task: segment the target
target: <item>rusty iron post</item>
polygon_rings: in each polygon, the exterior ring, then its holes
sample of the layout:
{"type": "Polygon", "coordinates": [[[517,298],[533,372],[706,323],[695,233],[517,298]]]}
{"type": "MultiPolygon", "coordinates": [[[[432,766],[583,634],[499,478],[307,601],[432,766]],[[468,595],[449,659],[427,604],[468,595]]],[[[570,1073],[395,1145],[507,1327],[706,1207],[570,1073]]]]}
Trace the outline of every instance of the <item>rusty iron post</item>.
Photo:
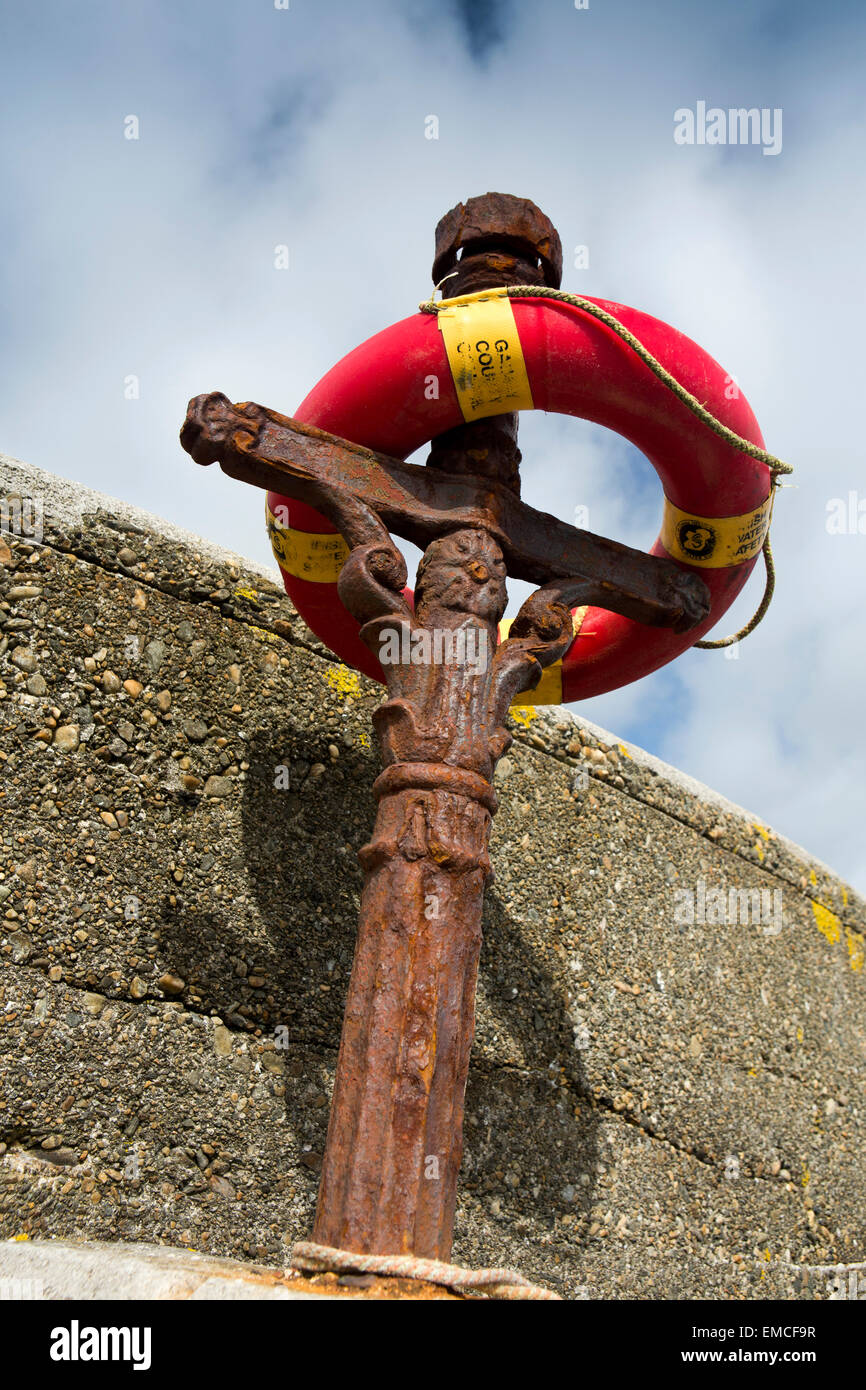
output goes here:
{"type": "MultiPolygon", "coordinates": [[[[507,705],[496,689],[503,680],[510,700],[512,683],[495,659],[498,626],[507,602],[503,553],[487,531],[474,527],[433,542],[421,563],[414,615],[395,615],[393,600],[362,627],[362,639],[378,655],[383,629],[407,634],[409,660],[385,667],[390,698],[374,718],[385,770],[374,787],[379,799],[372,841],[360,852],[365,876],[354,965],[350,981],[313,1239],[322,1244],[372,1253],[409,1252],[446,1261],[450,1255],[463,1136],[463,1104],[473,1037],[484,886],[491,876],[488,846],[497,799],[491,782],[496,761],[512,740],[503,727],[507,705]],[[464,646],[452,662],[411,665],[412,639],[426,628],[432,642],[461,634],[464,646]]],[[[557,233],[534,205],[503,197],[473,200],[447,214],[437,228],[433,283],[456,267],[445,293],[455,295],[511,283],[542,283],[536,243],[556,244],[559,262],[550,273],[558,287],[561,255],[557,233]]],[[[458,427],[433,442],[429,463],[442,471],[496,477],[519,494],[517,415],[505,415],[458,427]]],[[[354,570],[341,576],[340,591],[349,610],[361,617],[354,570]]]]}
{"type": "MultiPolygon", "coordinates": [[[[544,517],[520,502],[516,415],[499,416],[460,426],[433,440],[426,469],[377,455],[254,405],[235,406],[216,393],[193,400],[180,439],[198,463],[219,462],[232,476],[303,499],[330,517],[351,549],[338,581],[341,600],[361,625],[361,639],[382,660],[389,698],[373,715],[384,768],[374,787],[378,807],[371,841],[359,852],[364,875],[358,935],[338,1059],[313,1240],[358,1253],[417,1255],[446,1261],[450,1255],[462,1143],[463,1102],[473,1035],[484,885],[490,878],[489,840],[497,799],[492,783],[496,762],[513,740],[504,723],[512,697],[535,686],[543,668],[563,655],[572,640],[571,608],[592,603],[645,622],[688,628],[705,616],[709,599],[702,581],[662,558],[647,556],[544,517]],[[497,646],[498,625],[506,606],[506,562],[511,573],[542,585],[522,606],[506,641],[497,646]],[[427,546],[419,569],[414,610],[403,599],[406,565],[389,530],[427,546]]],[[[456,270],[445,286],[449,296],[507,284],[560,284],[561,250],[557,232],[533,203],[494,193],[452,209],[437,226],[434,282],[456,270]]]]}

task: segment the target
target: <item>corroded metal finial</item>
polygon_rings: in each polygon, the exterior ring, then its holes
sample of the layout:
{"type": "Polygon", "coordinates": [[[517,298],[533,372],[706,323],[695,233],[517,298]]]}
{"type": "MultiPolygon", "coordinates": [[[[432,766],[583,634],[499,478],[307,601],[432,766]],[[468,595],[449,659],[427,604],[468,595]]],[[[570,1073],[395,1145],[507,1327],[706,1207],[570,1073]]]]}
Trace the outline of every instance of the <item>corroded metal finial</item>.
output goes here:
{"type": "Polygon", "coordinates": [[[532,201],[498,193],[488,193],[460,203],[443,216],[436,228],[434,260],[432,274],[434,284],[456,271],[443,287],[443,293],[449,297],[501,285],[534,284],[560,288],[562,273],[562,249],[559,234],[549,219],[532,201]]]}

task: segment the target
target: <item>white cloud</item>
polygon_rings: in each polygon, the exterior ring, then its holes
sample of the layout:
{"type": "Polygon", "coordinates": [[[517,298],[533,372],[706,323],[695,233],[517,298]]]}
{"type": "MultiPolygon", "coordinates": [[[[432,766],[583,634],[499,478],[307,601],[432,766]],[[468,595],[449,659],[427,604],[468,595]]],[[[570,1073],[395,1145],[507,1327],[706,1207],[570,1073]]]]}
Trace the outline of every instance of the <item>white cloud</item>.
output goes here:
{"type": "MultiPolygon", "coordinates": [[[[420,5],[292,2],[290,11],[213,1],[209,4],[50,6],[13,16],[7,46],[3,289],[6,303],[0,439],[8,452],[148,507],[251,556],[268,558],[259,499],[217,472],[196,470],[176,442],[188,396],[214,388],[291,411],[333,361],[375,330],[412,311],[429,284],[433,226],[458,199],[493,188],[534,198],[554,219],[564,239],[566,288],[634,304],[677,325],[738,375],[773,451],[796,464],[795,489],[779,495],[774,530],[780,588],[769,617],[734,660],[696,651],[647,681],[585,704],[587,716],[638,741],[745,805],[866,888],[861,737],[864,684],[862,579],[866,536],[827,536],[826,500],[865,487],[861,441],[862,126],[854,40],[864,23],[854,7],[829,12],[746,4],[697,10],[688,3],[512,6],[512,25],[479,67],[469,58],[455,13],[420,5]],[[673,110],[696,102],[784,108],[784,151],[770,160],[756,148],[685,148],[673,144],[673,110]],[[141,140],[123,140],[123,117],[140,116],[141,140]],[[589,245],[590,269],[572,269],[572,247],[589,245]],[[140,377],[141,400],[124,401],[124,377],[140,377]],[[289,246],[290,270],[273,269],[275,245],[289,246]],[[439,141],[424,139],[424,118],[439,115],[439,141]]],[[[590,528],[645,546],[656,533],[661,499],[619,442],[579,422],[537,419],[523,428],[525,498],[570,520],[578,503],[590,506],[590,528]]],[[[732,631],[758,602],[757,576],[722,625],[732,631]]]]}

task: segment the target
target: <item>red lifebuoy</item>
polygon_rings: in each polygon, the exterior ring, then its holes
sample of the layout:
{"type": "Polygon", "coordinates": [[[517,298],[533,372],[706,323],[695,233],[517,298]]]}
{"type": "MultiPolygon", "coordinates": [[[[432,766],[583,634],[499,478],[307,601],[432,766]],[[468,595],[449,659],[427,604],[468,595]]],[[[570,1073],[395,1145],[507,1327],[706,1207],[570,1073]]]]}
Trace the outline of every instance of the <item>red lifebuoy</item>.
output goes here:
{"type": "MultiPolygon", "coordinates": [[[[700,626],[685,633],[645,625],[595,607],[581,614],[575,640],[559,666],[546,673],[537,693],[522,698],[538,703],[567,702],[604,693],[651,673],[690,647],[718,622],[744,585],[757,559],[769,520],[771,469],[714,433],[683,404],[615,332],[582,310],[554,299],[515,299],[510,302],[534,408],[591,420],[624,436],[644,453],[659,474],[666,504],[662,531],[651,550],[700,573],[712,596],[709,616],[700,626]]],[[[297,419],[378,451],[404,458],[423,444],[467,418],[437,317],[420,312],[376,334],[347,355],[320,380],[295,413],[297,419]]],[[[310,628],[345,662],[382,682],[382,668],[358,638],[358,625],[340,603],[335,580],[346,548],[324,517],[302,504],[274,493],[268,495],[269,524],[287,593],[310,628]]],[[[720,365],[695,343],[660,320],[621,304],[592,300],[622,323],[705,408],[742,438],[762,447],[762,436],[750,406],[720,365]]]]}

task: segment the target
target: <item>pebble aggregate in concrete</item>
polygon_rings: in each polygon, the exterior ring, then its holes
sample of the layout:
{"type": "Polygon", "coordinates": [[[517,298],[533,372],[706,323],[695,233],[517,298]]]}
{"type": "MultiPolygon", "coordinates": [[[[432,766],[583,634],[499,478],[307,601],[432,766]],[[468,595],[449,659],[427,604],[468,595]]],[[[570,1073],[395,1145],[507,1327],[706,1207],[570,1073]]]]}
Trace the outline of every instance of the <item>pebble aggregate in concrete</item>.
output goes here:
{"type": "MultiPolygon", "coordinates": [[[[43,544],[0,534],[0,1050],[0,1235],[163,1243],[278,1267],[311,1224],[360,890],[356,851],[369,834],[376,763],[369,727],[380,689],[336,663],[302,623],[273,577],[176,530],[20,465],[0,464],[0,496],[25,488],[58,498],[59,520],[46,516],[43,544]]],[[[569,713],[527,710],[514,723],[515,742],[496,773],[503,804],[494,826],[495,881],[489,891],[454,1258],[465,1264],[508,1264],[572,1297],[824,1297],[825,1268],[864,1260],[864,903],[828,870],[748,814],[569,713]],[[780,909],[759,920],[682,920],[681,903],[699,888],[757,894],[780,909]]]]}

